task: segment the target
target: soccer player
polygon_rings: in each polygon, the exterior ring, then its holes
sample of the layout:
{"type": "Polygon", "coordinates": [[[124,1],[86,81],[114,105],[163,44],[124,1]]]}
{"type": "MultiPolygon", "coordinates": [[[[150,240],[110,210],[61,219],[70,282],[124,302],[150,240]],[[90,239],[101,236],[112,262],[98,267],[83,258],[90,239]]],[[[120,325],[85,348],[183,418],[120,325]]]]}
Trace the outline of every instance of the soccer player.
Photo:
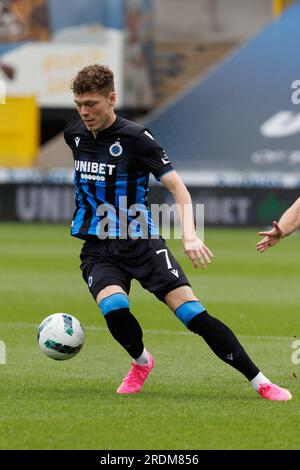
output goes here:
{"type": "Polygon", "coordinates": [[[292,233],[300,227],[300,198],[298,198],[283,214],[278,222],[273,220],[273,228],[268,231],[263,231],[258,233],[259,235],[265,237],[257,243],[257,250],[261,253],[278,243],[281,239],[292,233]]]}
{"type": "Polygon", "coordinates": [[[126,350],[133,360],[130,370],[117,390],[118,394],[134,394],[140,392],[146,379],[154,366],[154,359],[144,346],[142,330],[137,320],[130,310],[129,297],[130,283],[133,278],[138,280],[143,287],[155,295],[160,301],[165,302],[178,319],[191,331],[201,336],[220,359],[240,372],[250,381],[253,388],[265,399],[283,401],[291,399],[291,392],[270,382],[251,360],[234,334],[226,325],[209,314],[194,294],[189,282],[181,267],[167,247],[151,218],[150,210],[147,204],[148,180],[150,172],[171,192],[179,209],[181,221],[183,249],[195,267],[200,263],[204,269],[214,255],[197,236],[194,225],[190,194],[179,176],[172,166],[166,153],[145,127],[116,116],[114,109],[116,101],[113,72],[103,65],[90,65],[79,71],[71,85],[80,119],[68,125],[65,130],[65,140],[73,152],[75,168],[74,181],[76,192],[76,208],[72,224],[71,235],[85,240],[81,252],[81,267],[84,279],[101,310],[110,332],[115,339],[126,350]]]}

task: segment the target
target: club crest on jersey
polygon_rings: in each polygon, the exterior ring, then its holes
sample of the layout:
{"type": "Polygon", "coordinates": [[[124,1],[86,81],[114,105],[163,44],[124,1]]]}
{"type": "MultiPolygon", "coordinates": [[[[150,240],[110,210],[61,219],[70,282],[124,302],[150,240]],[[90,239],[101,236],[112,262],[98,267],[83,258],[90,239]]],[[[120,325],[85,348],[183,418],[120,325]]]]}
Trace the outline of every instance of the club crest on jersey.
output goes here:
{"type": "Polygon", "coordinates": [[[110,155],[114,157],[118,157],[123,153],[123,149],[121,145],[117,140],[115,143],[110,146],[109,151],[110,155]]]}

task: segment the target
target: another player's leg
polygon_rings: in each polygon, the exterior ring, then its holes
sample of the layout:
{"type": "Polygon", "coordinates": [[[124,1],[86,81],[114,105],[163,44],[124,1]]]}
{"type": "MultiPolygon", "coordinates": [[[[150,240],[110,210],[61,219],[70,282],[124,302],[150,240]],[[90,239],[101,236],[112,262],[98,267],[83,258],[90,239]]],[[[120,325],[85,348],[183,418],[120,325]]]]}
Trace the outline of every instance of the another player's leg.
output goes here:
{"type": "Polygon", "coordinates": [[[166,303],[176,315],[185,325],[189,330],[203,337],[206,342],[213,351],[220,359],[236,369],[244,375],[250,382],[253,388],[265,399],[280,401],[286,401],[292,398],[290,392],[270,382],[260,371],[250,358],[232,331],[223,323],[217,319],[209,315],[206,310],[197,299],[189,286],[181,286],[168,293],[165,298],[166,303]]]}
{"type": "Polygon", "coordinates": [[[116,285],[109,286],[100,291],[96,300],[104,316],[109,330],[112,335],[129,354],[133,359],[131,367],[117,391],[120,394],[135,394],[140,392],[146,379],[154,366],[154,360],[150,353],[145,348],[142,340],[143,336],[142,330],[138,322],[129,309],[129,302],[127,294],[121,287],[116,285]]]}

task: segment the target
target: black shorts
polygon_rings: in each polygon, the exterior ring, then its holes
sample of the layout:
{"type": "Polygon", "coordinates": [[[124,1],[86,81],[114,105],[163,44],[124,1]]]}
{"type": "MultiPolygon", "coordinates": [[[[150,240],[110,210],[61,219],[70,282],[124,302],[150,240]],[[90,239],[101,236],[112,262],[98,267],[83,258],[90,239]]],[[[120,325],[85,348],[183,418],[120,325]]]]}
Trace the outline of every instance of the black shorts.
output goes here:
{"type": "Polygon", "coordinates": [[[101,290],[110,285],[119,285],[128,295],[130,290],[130,284],[132,279],[138,280],[143,287],[152,293],[159,299],[163,301],[167,293],[178,287],[190,284],[181,267],[167,247],[163,238],[153,239],[138,239],[134,240],[130,239],[123,240],[123,239],[100,240],[95,237],[95,239],[87,240],[84,244],[80,256],[83,277],[95,299],[101,290]]]}

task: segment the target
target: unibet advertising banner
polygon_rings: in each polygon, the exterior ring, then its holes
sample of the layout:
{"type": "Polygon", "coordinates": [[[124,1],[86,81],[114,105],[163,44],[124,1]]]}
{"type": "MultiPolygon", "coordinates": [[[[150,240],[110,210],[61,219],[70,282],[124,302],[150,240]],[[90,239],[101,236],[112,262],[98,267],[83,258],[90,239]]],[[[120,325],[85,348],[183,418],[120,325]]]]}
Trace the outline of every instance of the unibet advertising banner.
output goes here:
{"type": "MultiPolygon", "coordinates": [[[[206,226],[240,227],[269,225],[281,215],[298,197],[298,190],[294,189],[259,188],[255,190],[247,188],[202,188],[191,187],[189,188],[193,201],[195,214],[197,205],[204,207],[204,221],[206,226]]],[[[64,222],[70,224],[74,210],[74,190],[71,185],[63,184],[33,184],[29,183],[19,184],[0,184],[0,221],[39,222],[64,222]]],[[[156,186],[149,192],[149,204],[161,204],[173,205],[174,201],[162,186],[156,186]]],[[[176,212],[174,212],[176,226],[178,223],[176,212]]]]}

